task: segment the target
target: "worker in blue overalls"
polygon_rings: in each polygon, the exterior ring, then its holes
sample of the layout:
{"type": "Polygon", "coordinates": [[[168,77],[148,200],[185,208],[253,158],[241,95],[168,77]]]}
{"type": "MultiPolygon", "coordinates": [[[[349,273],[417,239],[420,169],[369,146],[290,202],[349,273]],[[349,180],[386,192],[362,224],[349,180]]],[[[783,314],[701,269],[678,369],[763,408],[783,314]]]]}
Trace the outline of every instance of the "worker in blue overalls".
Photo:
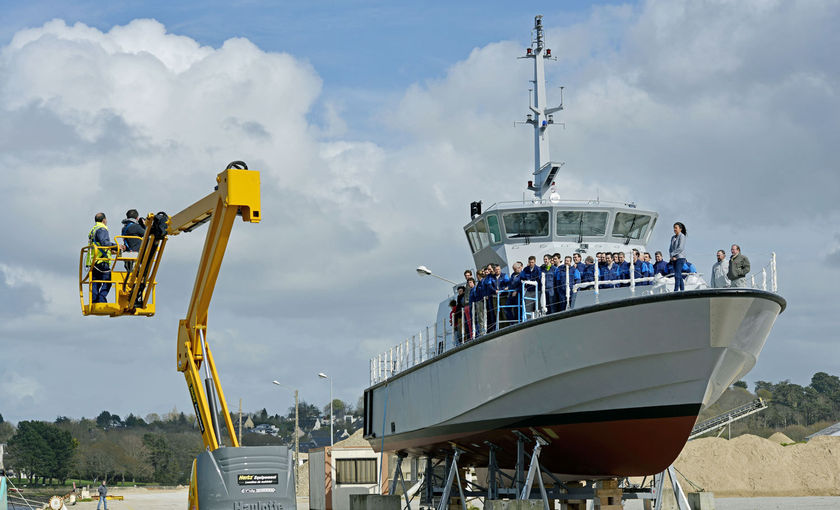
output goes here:
{"type": "Polygon", "coordinates": [[[88,252],[88,263],[91,268],[92,278],[91,303],[105,303],[111,287],[111,271],[109,253],[117,248],[117,244],[110,240],[107,224],[107,219],[104,213],[100,212],[95,215],[95,224],[88,234],[90,248],[88,252]]]}

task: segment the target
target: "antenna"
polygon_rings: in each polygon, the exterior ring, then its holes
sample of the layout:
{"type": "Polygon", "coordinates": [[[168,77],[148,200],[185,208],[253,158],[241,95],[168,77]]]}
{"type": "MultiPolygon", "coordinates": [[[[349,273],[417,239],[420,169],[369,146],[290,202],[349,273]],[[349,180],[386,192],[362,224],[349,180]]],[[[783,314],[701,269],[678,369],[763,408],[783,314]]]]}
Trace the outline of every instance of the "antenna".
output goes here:
{"type": "Polygon", "coordinates": [[[528,58],[534,60],[534,69],[533,88],[529,90],[529,110],[524,121],[517,121],[513,124],[528,124],[534,127],[534,180],[529,182],[528,189],[534,192],[536,199],[541,200],[549,193],[554,179],[562,164],[550,161],[548,128],[555,123],[553,114],[564,109],[563,102],[563,91],[564,87],[560,87],[561,102],[559,106],[553,107],[547,107],[544,60],[556,60],[551,54],[551,49],[545,47],[542,15],[536,15],[534,22],[531,47],[526,48],[526,54],[518,58],[528,58]]]}

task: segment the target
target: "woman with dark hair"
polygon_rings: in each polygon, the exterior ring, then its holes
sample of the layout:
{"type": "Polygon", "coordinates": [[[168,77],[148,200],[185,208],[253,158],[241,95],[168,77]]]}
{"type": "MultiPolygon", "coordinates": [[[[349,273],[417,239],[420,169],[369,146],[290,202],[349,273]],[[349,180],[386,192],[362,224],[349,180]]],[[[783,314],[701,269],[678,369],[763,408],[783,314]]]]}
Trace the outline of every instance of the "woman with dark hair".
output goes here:
{"type": "Polygon", "coordinates": [[[673,226],[674,234],[672,237],[669,251],[671,260],[673,264],[675,281],[674,291],[684,291],[684,284],[682,272],[686,259],[685,251],[686,237],[687,232],[684,224],[680,222],[676,222],[673,226]]]}

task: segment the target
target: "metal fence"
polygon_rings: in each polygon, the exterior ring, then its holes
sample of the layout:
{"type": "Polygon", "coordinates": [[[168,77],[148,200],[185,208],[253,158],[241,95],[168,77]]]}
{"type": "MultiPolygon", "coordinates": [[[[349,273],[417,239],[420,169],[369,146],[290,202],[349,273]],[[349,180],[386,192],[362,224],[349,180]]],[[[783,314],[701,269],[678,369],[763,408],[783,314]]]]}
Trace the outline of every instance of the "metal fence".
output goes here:
{"type": "MultiPolygon", "coordinates": [[[[468,341],[502,328],[575,307],[577,295],[582,292],[591,292],[595,303],[631,298],[646,295],[668,293],[673,291],[673,275],[635,278],[635,265],[630,262],[630,279],[612,280],[603,280],[596,264],[593,281],[573,284],[569,281],[569,271],[565,272],[565,285],[558,286],[566,293],[553,303],[555,307],[551,309],[546,294],[544,274],[541,282],[522,281],[519,289],[498,290],[494,295],[464,307],[444,319],[427,326],[405,340],[370,360],[370,384],[376,384],[416,365],[440,355],[468,341]],[[619,288],[624,289],[622,293],[608,292],[619,288]]],[[[746,277],[747,287],[772,292],[778,292],[776,264],[776,254],[772,253],[768,263],[746,277]]],[[[692,289],[703,289],[708,288],[700,273],[685,274],[696,278],[692,289]]]]}

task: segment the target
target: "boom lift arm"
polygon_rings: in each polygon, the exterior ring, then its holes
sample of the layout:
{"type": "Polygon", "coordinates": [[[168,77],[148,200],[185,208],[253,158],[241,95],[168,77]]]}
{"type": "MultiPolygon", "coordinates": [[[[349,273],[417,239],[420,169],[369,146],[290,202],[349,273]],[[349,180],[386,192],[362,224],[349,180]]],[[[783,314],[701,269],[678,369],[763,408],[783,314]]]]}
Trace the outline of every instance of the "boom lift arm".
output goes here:
{"type": "Polygon", "coordinates": [[[258,172],[248,170],[244,164],[237,165],[245,168],[231,168],[232,164],[217,176],[217,187],[215,191],[170,218],[169,225],[170,235],[188,232],[209,221],[209,225],[186,317],[180,321],[178,332],[177,369],[184,373],[204,443],[211,451],[220,447],[219,426],[217,419],[217,410],[214,394],[218,396],[219,405],[224,418],[231,446],[239,446],[221,385],[206,335],[208,310],[234,220],[238,214],[247,222],[256,223],[260,221],[260,176],[258,172]],[[199,369],[204,365],[205,370],[205,387],[202,387],[199,369]]]}
{"type": "Polygon", "coordinates": [[[219,409],[223,414],[231,446],[239,446],[206,336],[208,310],[234,221],[238,215],[246,222],[256,223],[260,222],[260,172],[248,170],[246,163],[234,160],[225,170],[218,174],[214,191],[170,218],[166,213],[149,214],[146,219],[146,229],[135,258],[113,248],[109,250],[110,283],[115,287],[115,301],[105,303],[85,303],[84,286],[88,285],[88,296],[94,280],[90,268],[85,272],[85,260],[90,260],[90,251],[105,251],[91,244],[82,249],[79,268],[82,311],[84,315],[131,316],[152,316],[155,311],[155,279],[168,237],[191,231],[205,223],[209,225],[186,317],[179,324],[177,346],[177,369],[184,374],[205,447],[212,451],[221,445],[220,430],[217,418],[219,409]],[[134,263],[130,271],[121,271],[115,266],[120,261],[134,263]],[[203,365],[205,373],[204,385],[201,384],[200,370],[203,365]]]}
{"type": "MultiPolygon", "coordinates": [[[[286,446],[239,446],[207,337],[207,320],[209,307],[234,220],[240,215],[244,221],[255,223],[260,221],[260,174],[237,160],[217,175],[215,191],[170,218],[163,212],[147,216],[145,232],[135,258],[111,249],[107,258],[111,275],[109,280],[94,280],[93,272],[85,262],[95,253],[95,261],[102,262],[104,250],[93,242],[81,251],[79,273],[81,306],[83,315],[131,316],[152,316],[155,309],[155,277],[168,237],[191,231],[205,223],[209,224],[186,317],[178,322],[177,369],[184,374],[205,448],[193,462],[187,508],[194,510],[228,510],[232,508],[261,508],[272,509],[295,508],[295,465],[286,446]],[[91,303],[91,286],[108,283],[116,287],[115,302],[91,303]],[[228,434],[228,448],[222,448],[218,412],[223,416],[228,434]],[[134,262],[133,267],[126,272],[115,269],[116,261],[134,262]],[[88,302],[85,304],[85,284],[88,288],[88,302]],[[202,366],[205,372],[203,386],[200,371],[202,366]]],[[[100,269],[98,278],[108,278],[107,273],[100,269]]]]}

